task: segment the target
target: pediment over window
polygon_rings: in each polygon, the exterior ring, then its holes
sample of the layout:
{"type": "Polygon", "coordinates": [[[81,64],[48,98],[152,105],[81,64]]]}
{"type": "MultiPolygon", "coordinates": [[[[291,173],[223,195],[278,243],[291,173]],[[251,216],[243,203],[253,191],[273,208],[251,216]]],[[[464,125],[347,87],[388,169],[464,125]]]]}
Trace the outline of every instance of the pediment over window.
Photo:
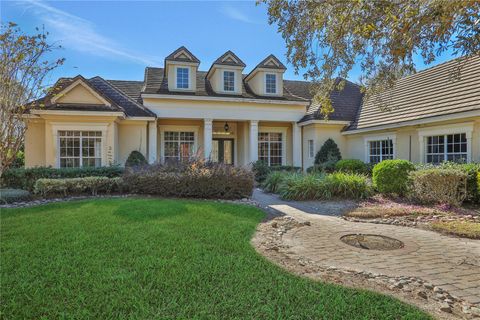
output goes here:
{"type": "Polygon", "coordinates": [[[213,64],[224,65],[237,66],[244,67],[246,66],[244,62],[237,56],[231,51],[229,50],[222,55],[216,60],[215,60],[213,64]]]}
{"type": "Polygon", "coordinates": [[[200,60],[191,53],[186,47],[182,46],[173,52],[164,59],[167,61],[174,61],[185,62],[200,63],[200,60]]]}
{"type": "Polygon", "coordinates": [[[261,62],[258,64],[256,68],[270,68],[277,69],[286,70],[286,67],[272,54],[271,54],[261,62]]]}
{"type": "Polygon", "coordinates": [[[74,104],[97,105],[108,106],[110,107],[112,103],[99,92],[94,88],[81,76],[76,76],[72,82],[63,88],[59,88],[58,92],[54,92],[50,102],[53,104],[74,104]]]}

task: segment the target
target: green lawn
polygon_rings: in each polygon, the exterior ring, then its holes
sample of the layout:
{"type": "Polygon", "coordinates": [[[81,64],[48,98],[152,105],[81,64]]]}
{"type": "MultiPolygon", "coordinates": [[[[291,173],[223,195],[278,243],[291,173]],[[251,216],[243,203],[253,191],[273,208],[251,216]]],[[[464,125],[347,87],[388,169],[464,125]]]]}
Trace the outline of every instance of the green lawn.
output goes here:
{"type": "Polygon", "coordinates": [[[1,248],[1,319],[8,319],[74,319],[153,319],[168,318],[225,319],[230,318],[273,319],[431,319],[416,308],[382,295],[316,282],[289,274],[257,254],[249,242],[257,225],[265,215],[259,210],[251,207],[210,202],[129,198],[73,202],[22,209],[1,210],[0,244],[1,248]]]}

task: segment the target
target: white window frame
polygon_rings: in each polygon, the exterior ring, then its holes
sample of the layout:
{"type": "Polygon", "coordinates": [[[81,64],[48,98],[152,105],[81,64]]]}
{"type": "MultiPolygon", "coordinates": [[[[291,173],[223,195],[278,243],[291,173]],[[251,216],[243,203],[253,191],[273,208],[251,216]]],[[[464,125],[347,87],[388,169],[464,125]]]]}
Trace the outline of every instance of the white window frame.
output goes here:
{"type": "Polygon", "coordinates": [[[264,86],[265,90],[264,91],[266,95],[274,95],[278,94],[278,74],[269,72],[266,72],[264,78],[264,86]],[[275,92],[268,92],[267,89],[267,76],[269,75],[273,75],[275,78],[275,92]]]}
{"type": "Polygon", "coordinates": [[[191,76],[191,68],[188,66],[175,66],[174,70],[175,70],[174,78],[175,84],[175,88],[178,90],[191,90],[191,85],[192,81],[191,76]],[[187,69],[188,83],[188,87],[186,88],[182,88],[178,87],[177,77],[178,73],[178,69],[187,69]]]}
{"type": "MultiPolygon", "coordinates": [[[[427,157],[427,138],[431,136],[436,136],[458,134],[465,134],[467,142],[467,162],[472,162],[472,135],[474,127],[474,122],[465,122],[467,123],[452,124],[450,125],[438,126],[422,129],[417,130],[419,139],[420,155],[420,160],[422,163],[426,163],[427,157]]],[[[447,150],[445,148],[445,155],[447,154],[447,150]]]]}
{"type": "Polygon", "coordinates": [[[186,126],[164,125],[160,125],[160,152],[161,162],[164,163],[165,161],[165,132],[194,132],[194,143],[193,152],[192,156],[196,154],[198,150],[198,138],[199,126],[186,126]]]}
{"type": "Polygon", "coordinates": [[[226,92],[231,93],[236,91],[235,75],[235,71],[231,70],[223,70],[222,74],[223,76],[222,81],[223,87],[223,91],[226,92]],[[227,72],[233,74],[233,85],[232,90],[226,90],[225,83],[225,76],[227,72]]]}
{"type": "MultiPolygon", "coordinates": [[[[107,165],[107,150],[106,146],[109,139],[108,135],[107,135],[109,123],[86,123],[60,122],[51,122],[52,135],[53,139],[53,150],[55,157],[55,167],[60,169],[60,142],[58,134],[59,131],[102,131],[101,140],[101,166],[107,165]]],[[[116,159],[108,159],[113,163],[116,159]]],[[[48,160],[48,154],[47,157],[48,160]]]]}
{"type": "Polygon", "coordinates": [[[307,139],[308,154],[310,159],[313,159],[315,156],[315,141],[313,139],[309,139],[308,141],[307,139]]]}
{"type": "MultiPolygon", "coordinates": [[[[370,163],[370,142],[377,141],[381,141],[390,140],[392,141],[393,149],[393,159],[396,159],[397,150],[396,149],[396,134],[394,133],[385,133],[387,134],[378,135],[374,135],[364,136],[364,145],[365,163],[370,163]]],[[[382,154],[380,154],[380,161],[382,161],[382,154]]]]}
{"type": "Polygon", "coordinates": [[[83,157],[83,138],[91,138],[100,139],[100,151],[99,149],[100,157],[100,165],[95,167],[99,167],[103,166],[102,158],[103,142],[103,135],[102,131],[98,130],[58,130],[57,133],[58,139],[57,137],[58,159],[59,168],[65,168],[61,166],[61,162],[62,158],[78,158],[79,162],[79,166],[74,168],[81,168],[85,167],[83,163],[84,158],[95,159],[99,157],[83,157]],[[79,153],[78,157],[76,156],[67,156],[61,157],[61,138],[72,139],[79,139],[79,153]],[[62,136],[58,133],[62,131],[67,132],[79,132],[80,134],[76,136],[62,136]],[[86,132],[100,132],[100,136],[84,136],[83,133],[86,132]]]}
{"type": "MultiPolygon", "coordinates": [[[[282,165],[286,165],[286,159],[287,151],[286,149],[288,144],[287,141],[287,128],[279,127],[259,127],[258,133],[256,134],[265,133],[281,133],[282,135],[282,165]]],[[[260,141],[257,136],[257,151],[260,143],[260,141]]],[[[258,151],[258,159],[260,159],[260,154],[258,151]]]]}

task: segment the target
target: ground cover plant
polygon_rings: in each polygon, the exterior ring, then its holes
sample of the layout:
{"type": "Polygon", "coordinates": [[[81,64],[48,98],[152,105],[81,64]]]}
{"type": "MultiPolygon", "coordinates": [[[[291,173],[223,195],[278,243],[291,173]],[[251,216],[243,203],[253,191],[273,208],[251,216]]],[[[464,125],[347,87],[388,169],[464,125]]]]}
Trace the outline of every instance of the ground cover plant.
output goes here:
{"type": "Polygon", "coordinates": [[[469,221],[439,221],[431,223],[431,228],[436,231],[453,235],[474,239],[480,239],[480,223],[477,223],[469,221]]]}
{"type": "Polygon", "coordinates": [[[264,218],[264,213],[257,208],[216,202],[145,199],[128,198],[80,201],[26,208],[2,210],[0,230],[2,301],[0,311],[4,319],[30,318],[121,319],[198,318],[301,319],[431,319],[428,315],[393,298],[366,291],[350,289],[297,277],[272,264],[258,254],[249,243],[258,223],[264,218]]]}

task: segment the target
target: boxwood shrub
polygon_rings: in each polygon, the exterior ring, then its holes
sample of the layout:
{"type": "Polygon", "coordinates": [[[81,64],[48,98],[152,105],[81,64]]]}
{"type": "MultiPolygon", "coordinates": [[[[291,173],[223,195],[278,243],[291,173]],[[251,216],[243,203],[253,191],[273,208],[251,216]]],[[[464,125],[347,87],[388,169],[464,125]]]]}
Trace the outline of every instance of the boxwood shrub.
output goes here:
{"type": "Polygon", "coordinates": [[[408,189],[409,177],[409,173],[415,170],[415,166],[411,162],[406,160],[397,159],[395,160],[385,160],[375,165],[372,174],[372,178],[374,186],[380,193],[389,194],[405,195],[408,189]]]}
{"type": "Polygon", "coordinates": [[[437,168],[433,169],[429,169],[414,171],[410,173],[411,183],[411,195],[417,200],[423,203],[428,203],[447,204],[456,206],[460,206],[466,197],[467,195],[467,174],[463,171],[456,169],[448,169],[437,168]]]}
{"type": "Polygon", "coordinates": [[[108,167],[63,168],[40,167],[28,168],[19,168],[9,169],[5,171],[1,179],[2,185],[11,188],[24,189],[33,192],[36,181],[43,178],[49,179],[70,178],[75,178],[96,176],[111,177],[109,178],[122,176],[124,169],[117,166],[110,166],[108,167]]]}
{"type": "Polygon", "coordinates": [[[335,165],[335,170],[337,171],[350,173],[365,174],[368,172],[367,167],[363,161],[356,159],[343,159],[338,161],[335,165]]]}
{"type": "Polygon", "coordinates": [[[149,166],[132,168],[127,168],[124,177],[124,181],[133,193],[157,195],[167,197],[207,198],[216,199],[237,199],[251,196],[254,185],[254,176],[250,169],[200,161],[189,162],[175,163],[164,165],[158,164],[149,166]]]}

